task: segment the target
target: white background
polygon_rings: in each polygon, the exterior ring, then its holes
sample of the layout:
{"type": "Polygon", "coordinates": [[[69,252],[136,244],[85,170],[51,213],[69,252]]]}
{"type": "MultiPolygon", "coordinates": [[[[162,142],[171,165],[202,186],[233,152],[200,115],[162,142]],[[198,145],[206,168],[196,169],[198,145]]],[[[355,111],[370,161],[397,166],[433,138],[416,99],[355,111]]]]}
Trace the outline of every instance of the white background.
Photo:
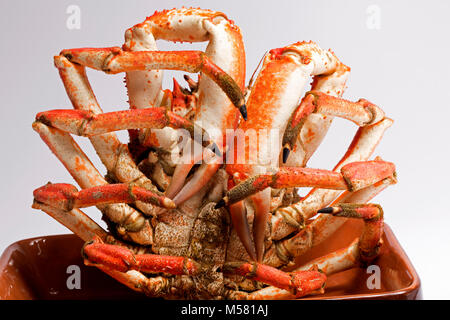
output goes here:
{"type": "MultiPolygon", "coordinates": [[[[396,163],[399,181],[375,199],[384,206],[386,221],[393,230],[420,275],[425,299],[450,299],[447,267],[450,262],[450,211],[447,205],[449,193],[448,179],[450,95],[449,91],[450,55],[449,33],[450,29],[450,2],[446,1],[272,1],[126,1],[1,1],[0,5],[0,27],[2,47],[0,51],[1,75],[0,81],[1,123],[0,251],[11,243],[24,238],[69,232],[44,213],[31,209],[32,191],[48,181],[73,183],[72,178],[31,128],[36,113],[48,109],[69,108],[70,104],[53,63],[53,56],[63,48],[117,46],[122,44],[125,29],[142,21],[156,10],[184,5],[213,9],[226,13],[242,30],[246,47],[248,80],[265,51],[303,40],[313,40],[324,48],[331,48],[341,60],[353,69],[344,97],[352,101],[365,97],[383,108],[387,115],[395,120],[375,154],[396,163]],[[81,10],[81,29],[69,30],[66,26],[68,5],[78,5],[81,10]],[[379,29],[370,28],[371,13],[374,7],[380,14],[379,29]]],[[[336,120],[320,150],[310,163],[311,167],[330,168],[342,156],[356,129],[350,122],[336,120]]],[[[91,83],[103,109],[108,111],[126,109],[126,92],[123,85],[123,75],[113,76],[89,71],[91,83]]],[[[77,138],[99,169],[105,171],[86,139],[77,138]]],[[[180,45],[160,43],[161,50],[178,49],[180,45]]],[[[100,215],[96,209],[88,209],[88,213],[98,221],[100,215]]],[[[182,45],[183,49],[205,47],[198,45],[182,45]]],[[[171,87],[171,76],[167,74],[166,85],[171,87]]]]}

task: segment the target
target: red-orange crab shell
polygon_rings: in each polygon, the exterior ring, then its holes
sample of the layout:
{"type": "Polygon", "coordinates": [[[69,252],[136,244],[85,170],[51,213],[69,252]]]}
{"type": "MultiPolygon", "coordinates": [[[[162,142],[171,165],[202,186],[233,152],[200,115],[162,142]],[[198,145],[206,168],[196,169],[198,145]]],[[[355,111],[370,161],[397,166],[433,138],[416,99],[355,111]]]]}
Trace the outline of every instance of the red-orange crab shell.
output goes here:
{"type": "Polygon", "coordinates": [[[124,43],[121,47],[65,49],[54,60],[74,110],[55,110],[39,112],[32,127],[67,169],[81,189],[66,183],[47,184],[35,190],[33,207],[49,214],[86,241],[82,253],[86,264],[95,266],[132,289],[153,297],[219,299],[290,299],[324,292],[328,275],[374,261],[380,251],[384,212],[378,204],[366,204],[377,194],[396,181],[395,165],[380,158],[370,159],[385,131],[393,123],[379,107],[363,99],[354,102],[342,99],[350,69],[340,61],[333,52],[324,50],[313,42],[299,42],[269,51],[254,82],[245,87],[245,53],[240,29],[222,12],[184,7],[156,12],[144,21],[126,30],[124,43]],[[346,153],[332,170],[306,168],[307,163],[325,136],[334,117],[348,119],[359,127],[346,153]],[[86,67],[112,74],[125,72],[130,110],[105,112],[100,108],[85,72],[86,67]],[[343,224],[346,218],[364,220],[363,233],[347,247],[294,268],[296,259],[321,243],[343,224]],[[157,39],[175,42],[209,41],[205,51],[158,51],[157,39]],[[200,73],[197,82],[186,75],[187,89],[175,82],[172,90],[162,88],[163,69],[200,73]],[[104,178],[70,135],[86,136],[90,141],[108,172],[104,178]],[[101,211],[109,229],[105,230],[80,210],[93,204],[101,211]],[[180,129],[201,148],[192,154],[180,147],[180,129]],[[114,133],[119,130],[129,130],[131,143],[123,145],[114,133]],[[261,132],[274,129],[278,134],[275,142],[261,132]],[[314,187],[306,196],[300,197],[297,190],[302,187],[314,187]],[[248,134],[240,141],[237,135],[238,130],[244,133],[255,132],[256,142],[248,134]],[[311,76],[313,80],[310,90],[303,94],[311,76]]]}

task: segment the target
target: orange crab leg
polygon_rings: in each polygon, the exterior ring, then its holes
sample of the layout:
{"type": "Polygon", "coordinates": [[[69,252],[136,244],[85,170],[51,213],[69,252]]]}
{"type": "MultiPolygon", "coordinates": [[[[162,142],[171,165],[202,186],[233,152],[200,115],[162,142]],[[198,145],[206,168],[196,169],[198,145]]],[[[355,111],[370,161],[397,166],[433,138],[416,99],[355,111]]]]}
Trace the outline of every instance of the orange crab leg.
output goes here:
{"type": "Polygon", "coordinates": [[[351,121],[361,127],[378,122],[384,118],[384,112],[377,106],[362,98],[357,102],[353,102],[329,95],[319,91],[314,90],[307,93],[298,107],[294,112],[290,118],[283,137],[283,162],[286,162],[290,152],[294,146],[297,140],[301,130],[308,116],[312,113],[319,113],[324,115],[341,117],[351,121]]]}
{"type": "MultiPolygon", "coordinates": [[[[258,143],[248,143],[240,150],[245,155],[257,157],[257,165],[237,164],[227,166],[227,171],[232,174],[237,173],[241,175],[237,180],[241,181],[246,178],[260,173],[261,169],[268,169],[268,165],[278,167],[280,152],[279,148],[273,148],[274,144],[270,135],[261,134],[269,128],[274,131],[283,134],[288,120],[298,105],[299,101],[303,94],[302,89],[306,86],[310,76],[314,77],[314,87],[332,92],[342,87],[349,70],[329,51],[324,51],[314,43],[300,42],[285,47],[271,50],[265,57],[259,74],[251,88],[247,103],[249,120],[240,124],[239,128],[246,132],[250,130],[258,134],[258,143]]],[[[254,234],[258,234],[259,243],[255,246],[259,248],[264,247],[263,240],[267,223],[262,223],[267,220],[268,210],[264,212],[261,205],[255,213],[259,228],[254,228],[254,234]]],[[[320,119],[313,122],[311,139],[319,144],[329,125],[329,120],[320,119]]],[[[303,165],[304,161],[293,162],[292,166],[303,165]]],[[[262,195],[257,195],[258,200],[262,200],[262,195]]],[[[218,205],[225,205],[224,201],[218,205]]]]}
{"type": "Polygon", "coordinates": [[[169,51],[165,52],[159,51],[124,51],[118,47],[110,48],[90,48],[68,49],[62,51],[61,55],[66,57],[70,61],[95,69],[114,74],[122,72],[152,70],[164,69],[173,70],[179,70],[194,73],[200,72],[210,78],[221,88],[241,114],[246,121],[247,113],[243,94],[238,84],[225,72],[215,64],[211,60],[206,54],[200,51],[169,51]]]}
{"type": "MultiPolygon", "coordinates": [[[[222,159],[218,157],[208,149],[200,152],[193,155],[192,159],[185,159],[191,156],[188,151],[185,155],[184,153],[182,160],[181,158],[182,163],[178,164],[176,168],[171,182],[166,192],[166,196],[174,200],[174,202],[178,205],[182,203],[191,197],[206,185],[211,178],[216,173],[222,162],[222,159]],[[194,165],[203,159],[205,161],[194,174],[190,180],[184,185],[187,176],[194,165]]],[[[217,148],[216,152],[220,152],[217,148]]]]}
{"type": "Polygon", "coordinates": [[[325,274],[317,270],[299,271],[287,273],[275,268],[263,264],[255,263],[231,262],[233,263],[226,263],[223,268],[223,272],[226,274],[237,274],[253,280],[259,281],[276,287],[282,289],[290,291],[297,298],[301,297],[322,289],[325,284],[326,278],[325,274]]]}
{"type": "Polygon", "coordinates": [[[250,228],[248,222],[246,213],[246,209],[243,200],[238,202],[230,205],[229,210],[233,226],[247,253],[248,253],[251,260],[256,261],[257,259],[256,251],[254,243],[250,235],[251,235],[250,228]]]}
{"type": "Polygon", "coordinates": [[[326,189],[346,190],[355,191],[373,184],[395,174],[395,164],[388,162],[377,160],[369,161],[353,162],[343,166],[340,173],[332,171],[319,169],[283,167],[277,172],[273,174],[263,174],[252,177],[246,180],[227,192],[226,196],[217,204],[217,208],[240,201],[251,195],[256,193],[269,187],[276,189],[294,187],[314,187],[326,189]]]}
{"type": "Polygon", "coordinates": [[[102,243],[98,238],[93,241],[86,243],[82,251],[86,264],[97,264],[116,271],[125,272],[129,270],[134,270],[151,273],[166,273],[176,275],[192,275],[197,274],[200,270],[200,265],[191,259],[185,257],[169,256],[149,254],[135,254],[130,250],[122,246],[112,245],[102,243]]]}
{"type": "MultiPolygon", "coordinates": [[[[362,235],[354,241],[347,247],[311,261],[294,271],[308,270],[315,266],[321,270],[328,276],[335,273],[359,266],[361,261],[368,262],[377,256],[370,255],[370,253],[377,253],[380,244],[378,236],[381,228],[380,221],[382,218],[381,208],[377,205],[364,205],[364,203],[374,197],[388,186],[396,182],[394,179],[388,178],[378,183],[355,192],[345,192],[337,199],[332,203],[331,208],[323,208],[325,212],[340,212],[342,216],[347,215],[338,209],[339,205],[348,206],[350,210],[367,206],[368,210],[363,210],[358,214],[353,213],[348,215],[354,218],[361,218],[366,217],[365,224],[378,220],[379,227],[365,226],[362,235]],[[370,239],[370,241],[362,241],[363,238],[370,239]],[[370,250],[362,250],[359,248],[367,248],[370,250]],[[369,255],[364,255],[364,251],[369,253],[369,255]],[[360,205],[351,204],[349,203],[360,203],[360,205]],[[371,229],[376,232],[370,232],[371,229]]],[[[294,258],[304,253],[311,248],[320,244],[347,220],[343,219],[334,218],[333,214],[325,214],[320,215],[306,227],[303,231],[299,232],[290,239],[282,240],[282,247],[294,258]]],[[[248,298],[255,299],[288,299],[293,298],[292,293],[272,286],[251,293],[248,298]]],[[[282,261],[275,262],[272,258],[270,263],[278,268],[286,263],[282,261]]],[[[268,252],[268,255],[276,256],[276,252],[268,252]]]]}
{"type": "MultiPolygon", "coordinates": [[[[222,13],[207,10],[187,8],[160,11],[125,32],[125,43],[122,48],[125,52],[142,52],[135,55],[122,56],[117,58],[111,65],[119,62],[135,66],[136,62],[134,57],[140,58],[144,55],[145,70],[126,71],[126,78],[130,104],[131,108],[147,108],[151,106],[158,106],[163,101],[161,89],[162,71],[151,68],[164,68],[158,65],[149,66],[162,58],[161,64],[168,64],[168,69],[185,70],[192,72],[200,72],[198,83],[194,83],[189,77],[184,76],[190,87],[196,94],[188,97],[187,101],[182,93],[178,99],[179,88],[174,82],[173,101],[172,107],[176,106],[180,101],[182,106],[187,102],[195,105],[195,112],[193,121],[210,133],[211,138],[223,148],[219,142],[223,133],[228,129],[235,129],[239,121],[239,111],[246,120],[246,106],[235,107],[243,102],[241,93],[236,93],[236,88],[229,90],[235,84],[228,78],[228,74],[242,90],[244,86],[245,76],[245,54],[241,33],[238,27],[222,13]],[[188,42],[209,41],[204,53],[190,51],[169,53],[159,52],[155,40],[162,40],[188,42]],[[150,50],[154,53],[147,54],[150,50]]],[[[171,197],[176,196],[182,198],[181,194],[192,192],[193,188],[180,190],[192,166],[181,163],[177,168],[167,195],[171,197]]],[[[155,136],[158,143],[165,139],[156,134],[148,134],[149,129],[141,131],[139,135],[155,136]]],[[[190,180],[204,183],[208,181],[207,177],[200,178],[198,173],[190,180]]],[[[213,165],[208,168],[201,168],[200,171],[212,175],[213,169],[218,167],[213,165]]]]}
{"type": "Polygon", "coordinates": [[[203,152],[199,152],[193,155],[188,152],[184,153],[182,159],[181,157],[181,162],[176,167],[171,180],[170,184],[165,192],[166,196],[172,199],[182,188],[186,178],[191,170],[195,164],[200,162],[203,157],[203,152]]]}
{"type": "Polygon", "coordinates": [[[78,191],[76,187],[70,184],[52,184],[50,183],[35,190],[33,194],[36,201],[50,205],[63,210],[69,211],[75,208],[81,208],[96,205],[118,203],[133,203],[136,201],[140,201],[153,204],[165,208],[172,209],[176,207],[174,202],[168,198],[156,194],[143,188],[138,187],[131,184],[111,184],[84,189],[78,191]]]}
{"type": "MultiPolygon", "coordinates": [[[[93,241],[86,243],[82,251],[86,265],[95,265],[99,267],[103,267],[121,272],[125,272],[132,270],[149,273],[165,273],[175,275],[195,275],[200,273],[202,269],[200,264],[189,258],[176,256],[169,256],[149,254],[135,254],[130,250],[122,246],[106,244],[102,243],[100,239],[96,238],[93,241]]],[[[315,270],[301,271],[287,273],[272,267],[256,263],[251,264],[249,263],[238,262],[225,264],[222,271],[226,274],[236,274],[290,291],[297,297],[300,297],[322,289],[326,280],[326,274],[315,270]]]]}
{"type": "Polygon", "coordinates": [[[324,208],[319,210],[318,213],[331,214],[338,217],[357,218],[362,219],[365,221],[363,232],[360,238],[359,243],[360,257],[365,261],[369,261],[378,255],[378,251],[381,244],[381,239],[383,232],[383,211],[380,205],[374,204],[364,204],[342,203],[335,206],[324,208]]]}
{"type": "Polygon", "coordinates": [[[211,145],[211,142],[206,131],[180,116],[170,111],[163,107],[158,108],[136,109],[105,113],[96,114],[92,112],[83,110],[74,110],[66,109],[41,112],[36,115],[36,120],[48,125],[73,134],[84,136],[93,136],[120,130],[144,128],[156,128],[160,129],[169,126],[173,128],[181,128],[187,130],[193,139],[200,139],[200,143],[205,147],[211,145]]]}
{"type": "MultiPolygon", "coordinates": [[[[311,248],[320,244],[335,231],[345,222],[345,219],[336,219],[333,215],[327,214],[321,214],[303,229],[292,237],[281,241],[283,246],[292,257],[296,257],[304,253],[311,248]]],[[[345,192],[331,204],[332,208],[340,204],[360,203],[361,204],[367,202],[390,185],[396,183],[395,177],[390,177],[373,185],[355,192],[345,192]]]]}
{"type": "MultiPolygon", "coordinates": [[[[251,236],[250,226],[248,222],[247,215],[246,207],[243,200],[238,202],[230,205],[228,209],[229,211],[233,226],[241,242],[249,256],[252,261],[257,261],[257,256],[256,252],[255,245],[251,236]]],[[[229,175],[228,182],[228,190],[234,187],[235,185],[234,179],[229,175]]]]}
{"type": "MultiPolygon", "coordinates": [[[[291,216],[291,220],[301,224],[306,220],[314,216],[319,209],[330,204],[335,199],[339,196],[340,192],[335,190],[314,188],[300,201],[289,206],[278,209],[272,220],[272,225],[274,232],[273,239],[280,240],[298,228],[288,225],[283,217],[291,216]]],[[[359,128],[354,138],[345,154],[334,168],[333,171],[339,171],[346,164],[357,161],[366,161],[373,153],[376,147],[381,140],[385,131],[392,125],[393,121],[388,118],[384,119],[372,125],[359,128]]],[[[350,202],[360,202],[358,200],[350,202]]]]}
{"type": "MultiPolygon", "coordinates": [[[[135,181],[141,187],[151,190],[155,190],[156,188],[149,179],[139,170],[130,153],[127,146],[122,144],[114,132],[89,137],[93,147],[108,171],[112,173],[120,182],[127,183],[135,181]]],[[[55,66],[57,67],[67,93],[72,104],[75,109],[89,111],[95,114],[99,114],[103,112],[99,105],[88,80],[86,73],[85,67],[69,61],[63,56],[56,56],[54,59],[55,66]]],[[[139,202],[135,203],[139,210],[148,215],[153,215],[155,209],[152,205],[139,202]]],[[[133,209],[125,205],[113,205],[111,206],[126,208],[133,209]]],[[[34,125],[43,124],[35,121],[34,125]]],[[[76,160],[77,158],[72,159],[72,161],[76,160]]]]}
{"type": "Polygon", "coordinates": [[[264,245],[264,241],[266,226],[270,216],[270,206],[271,192],[269,188],[263,190],[250,197],[255,208],[253,227],[253,236],[257,257],[258,262],[262,261],[265,249],[264,245]]]}
{"type": "Polygon", "coordinates": [[[195,173],[191,180],[190,179],[173,199],[176,205],[178,205],[182,203],[191,197],[206,185],[217,171],[221,164],[221,159],[214,157],[216,158],[207,164],[202,164],[198,170],[195,173]]]}
{"type": "Polygon", "coordinates": [[[79,209],[74,209],[70,211],[62,210],[58,209],[53,206],[49,206],[41,202],[34,201],[31,208],[41,210],[45,212],[50,216],[76,234],[80,238],[85,241],[89,240],[96,236],[97,236],[104,240],[106,239],[108,235],[107,231],[106,231],[93,220],[79,209]]]}
{"type": "MultiPolygon", "coordinates": [[[[82,189],[106,185],[107,181],[102,176],[93,165],[70,134],[55,128],[50,127],[40,122],[33,123],[33,129],[37,131],[43,140],[66,168],[82,189]]],[[[98,207],[104,214],[108,216],[110,220],[124,227],[129,231],[133,231],[135,235],[139,233],[144,239],[149,230],[146,225],[144,216],[137,210],[128,205],[120,204],[112,204],[98,207]]]]}

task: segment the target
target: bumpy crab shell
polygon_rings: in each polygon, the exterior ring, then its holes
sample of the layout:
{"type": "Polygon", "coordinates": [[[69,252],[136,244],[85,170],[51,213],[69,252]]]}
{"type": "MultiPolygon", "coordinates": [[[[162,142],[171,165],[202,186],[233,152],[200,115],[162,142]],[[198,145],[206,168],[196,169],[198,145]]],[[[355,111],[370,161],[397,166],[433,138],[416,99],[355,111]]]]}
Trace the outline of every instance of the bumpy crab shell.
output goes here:
{"type": "Polygon", "coordinates": [[[218,299],[287,299],[323,292],[327,275],[370,262],[377,257],[381,244],[383,212],[379,205],[366,203],[396,180],[395,166],[378,158],[369,160],[375,148],[392,122],[379,107],[363,99],[353,102],[341,99],[350,69],[339,61],[332,52],[323,50],[312,42],[300,42],[270,51],[264,58],[258,76],[245,87],[245,55],[240,29],[222,13],[207,10],[182,8],[156,12],[142,23],[127,30],[123,47],[64,49],[54,60],[74,109],[39,112],[33,127],[68,170],[82,190],[68,184],[48,184],[35,190],[33,207],[44,211],[66,226],[86,242],[82,252],[86,263],[97,267],[132,289],[152,296],[218,299]],[[348,150],[333,170],[312,169],[305,166],[324,137],[334,117],[342,117],[355,123],[359,128],[348,150]],[[86,76],[85,66],[112,74],[125,72],[131,110],[103,113],[86,76]],[[362,219],[365,223],[362,235],[347,247],[287,272],[283,268],[292,267],[296,258],[319,244],[346,221],[337,217],[362,219]],[[185,75],[189,89],[182,88],[175,80],[173,91],[161,89],[162,69],[200,73],[198,83],[185,75]],[[206,51],[157,51],[156,39],[175,41],[209,41],[206,51]],[[105,178],[101,175],[70,135],[88,136],[108,172],[105,178]],[[109,227],[108,233],[79,209],[94,205],[100,210],[109,227]],[[114,134],[116,130],[130,130],[130,144],[122,145],[114,134]],[[305,197],[298,197],[298,187],[313,187],[305,197]],[[302,96],[303,89],[312,75],[312,89],[302,96]],[[267,132],[268,128],[279,134],[274,141],[267,132]]]}

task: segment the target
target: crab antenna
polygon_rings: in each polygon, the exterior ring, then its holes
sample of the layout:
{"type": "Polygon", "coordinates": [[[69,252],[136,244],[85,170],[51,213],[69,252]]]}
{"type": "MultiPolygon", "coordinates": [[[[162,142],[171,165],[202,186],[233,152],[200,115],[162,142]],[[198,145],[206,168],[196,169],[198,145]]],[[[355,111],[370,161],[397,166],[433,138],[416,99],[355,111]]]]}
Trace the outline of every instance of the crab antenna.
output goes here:
{"type": "Polygon", "coordinates": [[[247,88],[250,89],[251,89],[254,79],[254,75],[255,76],[257,72],[260,67],[261,64],[268,52],[269,51],[266,51],[260,60],[249,81],[247,88]]]}

